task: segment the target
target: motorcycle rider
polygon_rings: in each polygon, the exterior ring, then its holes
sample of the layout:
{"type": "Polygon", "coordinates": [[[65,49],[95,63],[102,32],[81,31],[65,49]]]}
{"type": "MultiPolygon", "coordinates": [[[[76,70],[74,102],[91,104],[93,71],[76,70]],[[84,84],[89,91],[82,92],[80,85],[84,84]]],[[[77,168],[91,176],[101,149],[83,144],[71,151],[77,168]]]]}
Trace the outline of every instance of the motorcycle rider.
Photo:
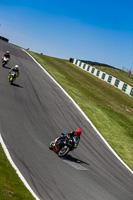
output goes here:
{"type": "Polygon", "coordinates": [[[5,57],[9,59],[10,59],[10,54],[8,50],[3,56],[2,59],[5,57]]]}
{"type": "Polygon", "coordinates": [[[9,76],[12,72],[15,72],[15,78],[19,76],[19,69],[18,65],[15,65],[14,68],[13,66],[9,72],[9,76]]]}
{"type": "MultiPolygon", "coordinates": [[[[82,132],[80,128],[75,129],[77,130],[67,133],[61,133],[61,136],[56,139],[57,142],[58,140],[67,138],[69,140],[69,144],[70,144],[72,148],[77,148],[78,145],[80,140],[80,136],[82,132]]],[[[58,148],[59,147],[55,146],[55,150],[58,150],[58,148]]]]}

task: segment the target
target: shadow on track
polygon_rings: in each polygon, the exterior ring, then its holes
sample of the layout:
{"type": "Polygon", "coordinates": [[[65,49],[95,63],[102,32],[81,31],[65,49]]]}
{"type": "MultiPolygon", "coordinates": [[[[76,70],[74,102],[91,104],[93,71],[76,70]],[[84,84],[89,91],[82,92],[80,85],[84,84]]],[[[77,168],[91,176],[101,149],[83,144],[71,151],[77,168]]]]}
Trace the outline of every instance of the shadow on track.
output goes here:
{"type": "Polygon", "coordinates": [[[9,69],[10,71],[11,68],[7,66],[5,66],[3,67],[2,65],[2,68],[9,69]]]}
{"type": "Polygon", "coordinates": [[[78,163],[76,164],[81,164],[90,165],[90,164],[78,159],[73,157],[70,155],[65,155],[67,156],[63,157],[64,160],[69,160],[67,161],[78,163]]]}
{"type": "Polygon", "coordinates": [[[17,84],[13,83],[11,85],[16,87],[23,88],[23,87],[17,84]]]}

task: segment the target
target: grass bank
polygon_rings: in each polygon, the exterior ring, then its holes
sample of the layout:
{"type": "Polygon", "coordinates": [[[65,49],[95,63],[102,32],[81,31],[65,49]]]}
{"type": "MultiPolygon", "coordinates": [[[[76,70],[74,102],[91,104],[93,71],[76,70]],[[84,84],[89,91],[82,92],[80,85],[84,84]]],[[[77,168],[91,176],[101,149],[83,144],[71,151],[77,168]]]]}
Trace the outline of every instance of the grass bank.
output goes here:
{"type": "MultiPolygon", "coordinates": [[[[133,152],[133,98],[124,93],[118,89],[107,83],[90,74],[74,65],[67,60],[59,59],[39,54],[32,52],[29,53],[40,63],[69,94],[75,101],[89,118],[102,135],[127,165],[133,170],[133,160],[132,158],[133,152]]],[[[113,72],[114,76],[117,72],[117,78],[121,77],[120,71],[116,72],[113,72]]],[[[115,68],[110,70],[116,70],[115,68]]],[[[127,78],[125,75],[125,79],[127,78]]],[[[133,86],[133,80],[132,83],[133,86]]]]}

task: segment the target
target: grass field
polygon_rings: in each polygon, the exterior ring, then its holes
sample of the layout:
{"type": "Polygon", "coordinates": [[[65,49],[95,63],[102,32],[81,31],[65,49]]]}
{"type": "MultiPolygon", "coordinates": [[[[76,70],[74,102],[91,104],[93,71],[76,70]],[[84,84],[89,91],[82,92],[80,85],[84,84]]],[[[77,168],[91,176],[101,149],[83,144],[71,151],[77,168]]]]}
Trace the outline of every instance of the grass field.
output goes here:
{"type": "MultiPolygon", "coordinates": [[[[42,55],[36,53],[30,52],[31,55],[40,63],[69,94],[81,108],[112,147],[128,166],[133,170],[133,158],[132,160],[133,151],[133,98],[125,94],[121,91],[114,87],[110,85],[81,69],[66,60],[54,58],[48,56],[42,55]]],[[[30,200],[34,199],[27,189],[25,187],[10,164],[6,158],[0,145],[0,200],[30,200]]],[[[121,76],[119,72],[111,71],[112,75],[116,77],[121,80],[121,76]]],[[[123,75],[123,81],[127,83],[127,77],[123,75]]],[[[131,78],[131,83],[133,86],[133,82],[131,78]]],[[[102,68],[100,70],[104,71],[102,68]]]]}

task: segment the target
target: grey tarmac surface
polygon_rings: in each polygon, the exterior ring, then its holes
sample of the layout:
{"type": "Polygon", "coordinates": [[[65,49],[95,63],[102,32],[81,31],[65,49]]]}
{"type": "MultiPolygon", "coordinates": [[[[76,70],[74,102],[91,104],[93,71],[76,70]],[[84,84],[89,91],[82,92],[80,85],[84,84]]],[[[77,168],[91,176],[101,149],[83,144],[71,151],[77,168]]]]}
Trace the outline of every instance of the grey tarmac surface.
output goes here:
{"type": "Polygon", "coordinates": [[[14,162],[40,200],[133,200],[133,176],[120,162],[112,153],[104,143],[95,131],[67,96],[62,91],[36,63],[24,52],[20,49],[10,44],[0,41],[0,58],[6,50],[9,50],[12,58],[4,69],[0,64],[0,132],[14,162]],[[61,132],[68,132],[77,128],[77,127],[81,128],[83,132],[78,148],[74,151],[69,153],[65,158],[60,158],[53,152],[49,150],[49,143],[54,139],[59,136],[61,132]],[[8,78],[8,70],[17,63],[20,68],[20,75],[13,85],[9,85],[8,78]]]}

